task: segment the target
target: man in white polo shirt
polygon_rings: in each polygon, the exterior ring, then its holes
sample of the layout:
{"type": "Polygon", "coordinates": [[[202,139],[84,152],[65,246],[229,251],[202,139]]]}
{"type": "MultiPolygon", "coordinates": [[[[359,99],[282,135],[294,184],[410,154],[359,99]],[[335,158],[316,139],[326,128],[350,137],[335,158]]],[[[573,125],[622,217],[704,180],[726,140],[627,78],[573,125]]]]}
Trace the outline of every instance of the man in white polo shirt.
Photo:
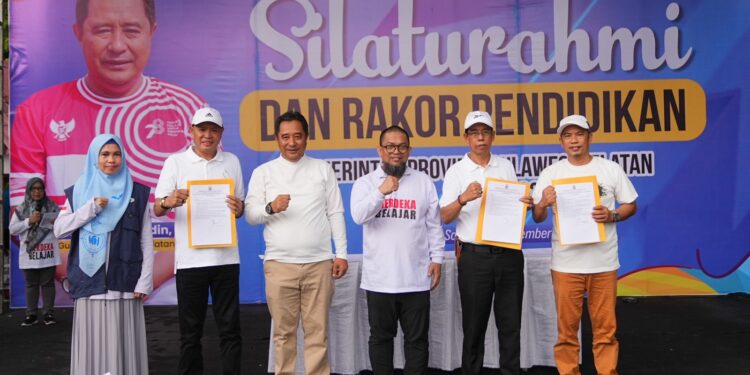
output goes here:
{"type": "Polygon", "coordinates": [[[266,246],[264,264],[267,303],[274,324],[275,374],[294,374],[296,366],[298,322],[301,316],[304,333],[304,363],[307,374],[330,374],[327,346],[328,316],[333,294],[333,280],[344,276],[348,267],[346,233],[343,202],[334,171],[328,163],[305,155],[308,127],[307,120],[298,112],[286,112],[277,118],[274,125],[275,137],[282,155],[254,169],[250,180],[246,202],[247,220],[250,224],[265,224],[263,235],[266,246]],[[331,240],[336,244],[335,258],[332,251],[331,240]]]}
{"type": "Polygon", "coordinates": [[[234,194],[226,197],[227,207],[239,218],[245,209],[242,199],[245,194],[242,173],[238,157],[228,152],[221,151],[219,147],[224,128],[220,113],[212,108],[201,108],[193,115],[191,130],[193,145],[183,152],[171,155],[165,162],[155,190],[154,212],[156,216],[163,216],[174,210],[175,218],[175,262],[181,347],[178,374],[203,374],[203,362],[201,341],[209,294],[211,293],[213,309],[219,332],[223,374],[240,374],[241,340],[239,316],[239,267],[240,259],[237,247],[207,248],[188,248],[187,208],[185,204],[188,197],[187,182],[193,180],[220,179],[234,179],[234,194]]]}
{"type": "Polygon", "coordinates": [[[393,374],[393,340],[400,322],[404,335],[405,374],[426,374],[428,363],[428,339],[430,304],[430,291],[439,284],[445,242],[442,230],[437,194],[433,181],[424,173],[406,166],[410,151],[409,137],[405,130],[392,125],[381,133],[378,153],[382,160],[381,167],[358,179],[353,186],[351,196],[351,214],[354,222],[363,226],[363,269],[361,287],[367,292],[368,315],[370,328],[369,351],[370,362],[375,375],[393,374]]]}
{"type": "Polygon", "coordinates": [[[580,375],[579,358],[580,346],[578,335],[585,293],[588,293],[588,303],[593,335],[593,353],[597,374],[617,375],[619,344],[616,337],[616,319],[615,312],[617,289],[617,270],[619,266],[616,223],[624,220],[635,214],[638,194],[622,168],[616,163],[590,154],[589,150],[593,137],[585,116],[571,115],[561,120],[557,129],[562,147],[568,157],[545,168],[538,178],[533,194],[536,205],[533,210],[536,223],[547,219],[548,209],[556,203],[556,189],[551,185],[553,180],[565,178],[596,176],[602,204],[592,207],[592,216],[595,221],[604,224],[606,241],[597,243],[569,245],[565,246],[560,243],[557,229],[552,233],[552,278],[556,300],[558,336],[554,349],[555,359],[560,375],[580,375]]]}
{"type": "MultiPolygon", "coordinates": [[[[499,333],[500,349],[500,374],[505,375],[520,374],[520,343],[521,311],[524,282],[524,259],[521,251],[508,248],[476,244],[476,234],[483,186],[487,177],[517,182],[514,166],[507,160],[491,154],[491,148],[495,133],[494,123],[487,112],[475,111],[468,114],[464,123],[465,132],[464,137],[470,149],[463,159],[449,168],[443,181],[443,193],[440,201],[442,221],[447,224],[457,219],[457,237],[458,279],[462,310],[463,341],[462,374],[480,374],[483,366],[485,334],[494,296],[494,314],[499,333]]],[[[530,205],[532,197],[523,197],[521,201],[530,205]]]]}

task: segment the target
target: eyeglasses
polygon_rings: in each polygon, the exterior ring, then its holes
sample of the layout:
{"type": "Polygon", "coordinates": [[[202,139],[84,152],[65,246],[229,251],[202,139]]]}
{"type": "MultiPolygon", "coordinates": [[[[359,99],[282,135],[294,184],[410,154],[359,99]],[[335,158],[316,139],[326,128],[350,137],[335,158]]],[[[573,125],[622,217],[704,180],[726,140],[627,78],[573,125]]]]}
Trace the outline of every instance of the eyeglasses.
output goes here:
{"type": "Polygon", "coordinates": [[[400,145],[386,144],[388,145],[384,145],[380,146],[382,147],[389,153],[394,153],[397,149],[399,153],[404,153],[408,151],[410,147],[408,144],[398,144],[400,145]]]}
{"type": "Polygon", "coordinates": [[[484,137],[489,137],[494,132],[490,129],[481,129],[483,130],[475,129],[470,129],[466,131],[466,134],[473,137],[477,137],[480,135],[484,137]]]}
{"type": "Polygon", "coordinates": [[[42,187],[32,187],[31,186],[30,191],[44,191],[44,188],[42,187]]]}

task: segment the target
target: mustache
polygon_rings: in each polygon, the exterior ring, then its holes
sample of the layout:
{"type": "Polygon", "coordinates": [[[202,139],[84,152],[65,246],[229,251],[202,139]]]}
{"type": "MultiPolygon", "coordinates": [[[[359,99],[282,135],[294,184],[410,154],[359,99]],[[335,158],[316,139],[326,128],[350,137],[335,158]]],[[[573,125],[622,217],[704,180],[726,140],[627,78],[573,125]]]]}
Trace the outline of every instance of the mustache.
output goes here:
{"type": "Polygon", "coordinates": [[[395,164],[383,163],[382,164],[382,168],[385,174],[391,176],[393,176],[397,178],[401,178],[404,174],[406,169],[406,163],[399,164],[393,165],[395,164]]]}

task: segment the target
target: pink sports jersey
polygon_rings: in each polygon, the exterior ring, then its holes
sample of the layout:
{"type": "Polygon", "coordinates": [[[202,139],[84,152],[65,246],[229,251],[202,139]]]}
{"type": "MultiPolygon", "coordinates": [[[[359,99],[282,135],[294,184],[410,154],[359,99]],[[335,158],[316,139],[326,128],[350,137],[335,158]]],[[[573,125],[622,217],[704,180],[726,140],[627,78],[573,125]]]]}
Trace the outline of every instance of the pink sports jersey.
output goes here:
{"type": "Polygon", "coordinates": [[[91,140],[97,135],[103,133],[117,134],[123,140],[133,178],[137,181],[151,187],[156,185],[164,160],[171,154],[184,150],[190,143],[190,117],[199,108],[205,106],[204,100],[197,95],[181,87],[149,77],[144,77],[143,83],[136,93],[124,98],[106,98],[96,95],[87,87],[83,78],[52,87],[35,93],[17,108],[12,128],[10,190],[11,206],[22,203],[27,179],[36,176],[40,177],[46,182],[47,194],[60,205],[64,203],[64,189],[74,184],[82,172],[84,160],[91,140]]]}

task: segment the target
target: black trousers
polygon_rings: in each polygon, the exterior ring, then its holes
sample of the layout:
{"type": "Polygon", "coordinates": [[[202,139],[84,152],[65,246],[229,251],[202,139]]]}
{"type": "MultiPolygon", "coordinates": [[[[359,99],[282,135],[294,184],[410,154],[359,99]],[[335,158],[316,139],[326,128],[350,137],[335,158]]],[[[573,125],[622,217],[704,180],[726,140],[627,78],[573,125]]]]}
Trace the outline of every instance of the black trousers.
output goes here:
{"type": "Polygon", "coordinates": [[[222,362],[222,375],[240,374],[241,352],[242,342],[240,329],[239,308],[239,264],[183,269],[178,269],[176,273],[176,283],[181,346],[178,373],[182,375],[203,373],[203,362],[201,341],[208,304],[208,294],[211,293],[213,311],[220,336],[220,346],[222,362]]]}
{"type": "Polygon", "coordinates": [[[368,318],[370,326],[369,349],[369,355],[374,375],[394,374],[393,360],[394,350],[393,340],[397,334],[398,323],[401,324],[404,337],[404,352],[405,358],[404,375],[426,374],[428,366],[428,340],[430,301],[430,291],[403,293],[383,293],[367,291],[368,313],[368,318]]]}
{"type": "Polygon", "coordinates": [[[480,246],[464,243],[458,267],[458,280],[462,311],[463,339],[462,370],[463,374],[480,374],[483,364],[485,334],[494,296],[494,311],[500,345],[500,373],[504,375],[520,374],[520,344],[521,312],[524,282],[524,259],[521,251],[487,246],[480,246]]]}

